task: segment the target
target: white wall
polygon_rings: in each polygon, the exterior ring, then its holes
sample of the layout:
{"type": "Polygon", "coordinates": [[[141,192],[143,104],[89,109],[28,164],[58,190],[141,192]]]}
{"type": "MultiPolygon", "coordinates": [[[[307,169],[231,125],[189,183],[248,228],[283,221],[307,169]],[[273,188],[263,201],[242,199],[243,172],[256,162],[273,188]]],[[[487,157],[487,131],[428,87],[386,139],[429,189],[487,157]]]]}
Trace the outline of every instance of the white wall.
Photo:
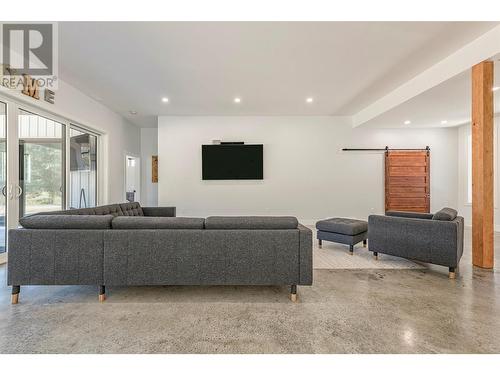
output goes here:
{"type": "Polygon", "coordinates": [[[159,205],[176,205],[179,216],[236,215],[295,215],[307,224],[323,217],[338,216],[365,218],[371,213],[382,213],[384,209],[384,158],[382,152],[341,152],[342,147],[422,147],[431,146],[431,211],[446,206],[457,207],[457,129],[384,129],[352,128],[350,119],[345,117],[186,117],[175,117],[163,116],[158,121],[159,165],[159,205]],[[201,144],[210,144],[213,139],[264,144],[264,181],[202,181],[201,176],[201,144]]]}
{"type": "Polygon", "coordinates": [[[141,189],[141,204],[144,206],[158,206],[158,183],[152,183],[152,155],[158,155],[158,128],[141,128],[141,161],[142,165],[141,172],[142,170],[141,189]]]}
{"type": "MultiPolygon", "coordinates": [[[[468,151],[467,138],[470,133],[471,135],[471,124],[467,124],[458,128],[458,175],[459,181],[458,196],[459,210],[464,217],[466,225],[472,225],[472,205],[468,201],[467,197],[468,185],[467,171],[468,166],[467,159],[468,151]]],[[[500,124],[500,116],[497,115],[494,119],[495,130],[494,131],[494,159],[495,157],[494,166],[495,170],[494,175],[494,181],[495,185],[494,189],[495,201],[494,217],[495,231],[500,231],[500,209],[498,200],[500,184],[498,182],[498,167],[500,160],[500,156],[498,152],[499,148],[499,143],[498,131],[500,124]]]]}
{"type": "Polygon", "coordinates": [[[42,100],[35,100],[22,94],[17,90],[9,90],[2,88],[0,94],[21,103],[25,103],[30,106],[41,109],[103,133],[101,140],[102,145],[101,152],[98,156],[100,159],[99,166],[104,173],[100,173],[99,186],[99,204],[121,202],[125,200],[124,192],[125,176],[125,154],[140,155],[140,129],[103,105],[89,97],[73,87],[60,80],[55,99],[55,104],[49,104],[42,100]]]}

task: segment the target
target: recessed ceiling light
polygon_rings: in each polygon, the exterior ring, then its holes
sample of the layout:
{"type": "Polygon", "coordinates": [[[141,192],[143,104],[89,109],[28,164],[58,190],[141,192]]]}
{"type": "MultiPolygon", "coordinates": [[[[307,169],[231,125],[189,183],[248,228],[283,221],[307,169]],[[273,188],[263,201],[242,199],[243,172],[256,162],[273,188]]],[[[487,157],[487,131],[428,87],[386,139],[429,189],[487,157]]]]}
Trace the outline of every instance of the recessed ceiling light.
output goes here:
{"type": "Polygon", "coordinates": [[[405,123],[403,124],[407,125],[411,124],[411,121],[409,120],[407,120],[403,122],[405,123]]]}
{"type": "Polygon", "coordinates": [[[235,98],[234,99],[235,104],[236,103],[240,103],[241,102],[241,98],[237,97],[235,98]]]}
{"type": "Polygon", "coordinates": [[[498,87],[494,87],[493,86],[492,91],[496,91],[500,90],[500,86],[496,86],[498,87]]]}
{"type": "Polygon", "coordinates": [[[308,97],[306,100],[307,103],[313,103],[314,99],[312,97],[308,97]]]}
{"type": "Polygon", "coordinates": [[[163,97],[162,100],[162,102],[167,103],[169,102],[169,99],[167,97],[163,97]]]}
{"type": "Polygon", "coordinates": [[[132,115],[137,115],[138,112],[134,110],[130,110],[129,113],[132,115]]]}
{"type": "Polygon", "coordinates": [[[442,119],[441,124],[443,124],[443,125],[448,123],[448,121],[447,120],[443,120],[442,119]]]}

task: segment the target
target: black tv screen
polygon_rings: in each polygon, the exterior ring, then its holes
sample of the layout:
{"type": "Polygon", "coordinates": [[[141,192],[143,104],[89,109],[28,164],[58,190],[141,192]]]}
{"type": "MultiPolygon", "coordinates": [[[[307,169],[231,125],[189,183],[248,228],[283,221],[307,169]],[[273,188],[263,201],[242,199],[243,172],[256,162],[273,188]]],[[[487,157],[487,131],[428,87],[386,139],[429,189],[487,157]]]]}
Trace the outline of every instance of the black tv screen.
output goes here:
{"type": "Polygon", "coordinates": [[[259,180],[263,179],[263,145],[225,144],[215,145],[202,145],[202,180],[233,180],[246,179],[259,180]]]}

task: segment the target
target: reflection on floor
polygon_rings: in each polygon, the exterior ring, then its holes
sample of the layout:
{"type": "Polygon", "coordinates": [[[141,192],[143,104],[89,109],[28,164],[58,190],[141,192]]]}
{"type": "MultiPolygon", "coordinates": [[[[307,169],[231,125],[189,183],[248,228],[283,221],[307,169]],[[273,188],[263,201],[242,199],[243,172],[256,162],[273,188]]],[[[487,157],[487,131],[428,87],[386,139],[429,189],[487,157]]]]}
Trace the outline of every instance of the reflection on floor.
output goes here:
{"type": "MultiPolygon", "coordinates": [[[[457,280],[448,280],[446,267],[428,266],[424,269],[323,269],[314,271],[314,286],[299,288],[299,303],[288,301],[288,287],[110,287],[106,303],[98,303],[97,286],[53,286],[23,287],[19,305],[10,305],[10,289],[5,285],[6,267],[0,265],[0,278],[4,281],[0,287],[0,353],[7,353],[467,353],[471,352],[492,353],[500,351],[500,273],[477,269],[471,266],[471,233],[466,231],[466,249],[457,280]]],[[[500,234],[496,234],[496,242],[500,243],[500,234]]],[[[495,249],[500,255],[500,245],[495,249]]]]}

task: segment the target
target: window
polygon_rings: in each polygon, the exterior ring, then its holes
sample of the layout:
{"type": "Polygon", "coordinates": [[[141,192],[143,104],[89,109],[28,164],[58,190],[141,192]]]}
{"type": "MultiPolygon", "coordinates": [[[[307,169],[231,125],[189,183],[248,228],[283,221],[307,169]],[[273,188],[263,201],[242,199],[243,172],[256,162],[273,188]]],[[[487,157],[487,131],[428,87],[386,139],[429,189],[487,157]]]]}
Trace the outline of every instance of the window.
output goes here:
{"type": "Polygon", "coordinates": [[[93,207],[97,205],[97,136],[77,127],[71,126],[70,133],[70,161],[69,184],[70,191],[69,194],[69,208],[80,208],[93,207]]]}
{"type": "Polygon", "coordinates": [[[19,224],[19,219],[27,215],[47,211],[55,211],[67,208],[92,207],[98,205],[98,195],[97,191],[98,181],[97,152],[99,144],[99,134],[72,124],[68,119],[35,108],[33,109],[4,98],[0,94],[0,260],[5,259],[6,243],[6,228],[16,228],[19,224]],[[7,169],[7,160],[18,160],[7,169]]]}
{"type": "Polygon", "coordinates": [[[61,210],[64,206],[64,178],[65,128],[64,124],[31,112],[21,109],[19,113],[19,120],[18,124],[19,138],[18,144],[19,150],[19,217],[39,212],[61,210]]]}
{"type": "Polygon", "coordinates": [[[4,102],[0,102],[0,188],[1,192],[0,197],[0,253],[4,253],[6,250],[6,221],[7,189],[7,159],[6,136],[7,107],[7,106],[4,102]]]}

